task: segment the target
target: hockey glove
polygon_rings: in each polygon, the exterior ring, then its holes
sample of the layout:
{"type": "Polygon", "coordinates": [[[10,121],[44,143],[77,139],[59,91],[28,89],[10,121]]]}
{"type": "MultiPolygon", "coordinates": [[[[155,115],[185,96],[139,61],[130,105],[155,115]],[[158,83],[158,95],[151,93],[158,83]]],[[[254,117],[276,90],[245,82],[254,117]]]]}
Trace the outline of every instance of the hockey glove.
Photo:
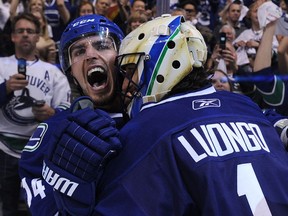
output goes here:
{"type": "Polygon", "coordinates": [[[273,125],[280,137],[280,138],[284,145],[287,151],[288,149],[288,118],[279,114],[274,110],[273,109],[269,109],[264,111],[264,114],[266,117],[273,125]]]}
{"type": "Polygon", "coordinates": [[[121,148],[121,144],[118,138],[119,133],[115,126],[114,120],[110,118],[108,114],[100,110],[93,110],[89,108],[85,108],[85,109],[72,113],[64,121],[60,122],[56,132],[51,139],[49,144],[50,146],[47,157],[49,162],[77,177],[87,182],[95,181],[99,176],[100,172],[103,167],[110,159],[114,157],[121,148]]]}

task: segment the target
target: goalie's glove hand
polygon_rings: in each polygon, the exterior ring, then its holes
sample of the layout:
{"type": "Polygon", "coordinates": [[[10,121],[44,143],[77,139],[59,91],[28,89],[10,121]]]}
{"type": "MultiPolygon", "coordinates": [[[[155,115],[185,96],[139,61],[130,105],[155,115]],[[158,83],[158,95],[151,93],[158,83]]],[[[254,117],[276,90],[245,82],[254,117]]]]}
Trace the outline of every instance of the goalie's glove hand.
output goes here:
{"type": "Polygon", "coordinates": [[[63,121],[59,122],[59,126],[50,141],[49,146],[50,144],[49,150],[47,153],[47,159],[53,164],[87,182],[91,182],[96,180],[101,170],[106,163],[118,153],[122,146],[118,138],[119,133],[115,126],[115,122],[106,112],[96,109],[86,108],[70,114],[69,114],[68,118],[63,121]]]}
{"type": "Polygon", "coordinates": [[[263,112],[266,117],[273,125],[277,132],[287,151],[288,151],[288,118],[276,112],[275,110],[271,109],[266,109],[268,110],[264,110],[263,112]]]}

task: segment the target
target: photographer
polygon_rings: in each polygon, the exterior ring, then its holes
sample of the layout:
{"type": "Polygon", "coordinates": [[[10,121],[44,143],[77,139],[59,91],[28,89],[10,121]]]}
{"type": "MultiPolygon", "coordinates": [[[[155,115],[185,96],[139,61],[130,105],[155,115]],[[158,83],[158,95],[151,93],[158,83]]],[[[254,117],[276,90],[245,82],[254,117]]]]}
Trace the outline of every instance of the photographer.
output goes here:
{"type": "Polygon", "coordinates": [[[217,43],[214,47],[213,51],[209,59],[208,58],[207,67],[210,69],[219,69],[226,73],[228,77],[230,77],[233,82],[233,89],[232,91],[236,93],[242,93],[242,90],[241,90],[239,85],[234,79],[238,69],[237,60],[237,56],[236,51],[230,39],[227,38],[226,33],[222,33],[220,29],[219,40],[217,43]]]}

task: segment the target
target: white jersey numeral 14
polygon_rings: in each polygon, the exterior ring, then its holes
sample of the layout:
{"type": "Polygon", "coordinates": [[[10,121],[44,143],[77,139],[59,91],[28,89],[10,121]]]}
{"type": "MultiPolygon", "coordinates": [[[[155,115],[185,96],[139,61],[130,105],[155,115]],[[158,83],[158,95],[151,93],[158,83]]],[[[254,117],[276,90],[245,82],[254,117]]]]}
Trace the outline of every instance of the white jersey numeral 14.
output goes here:
{"type": "Polygon", "coordinates": [[[46,197],[45,191],[45,187],[40,179],[32,179],[31,183],[32,191],[30,189],[26,181],[26,178],[23,178],[22,181],[22,186],[25,190],[27,195],[27,204],[30,208],[31,204],[32,196],[36,197],[37,196],[39,195],[41,198],[42,199],[46,197]]]}

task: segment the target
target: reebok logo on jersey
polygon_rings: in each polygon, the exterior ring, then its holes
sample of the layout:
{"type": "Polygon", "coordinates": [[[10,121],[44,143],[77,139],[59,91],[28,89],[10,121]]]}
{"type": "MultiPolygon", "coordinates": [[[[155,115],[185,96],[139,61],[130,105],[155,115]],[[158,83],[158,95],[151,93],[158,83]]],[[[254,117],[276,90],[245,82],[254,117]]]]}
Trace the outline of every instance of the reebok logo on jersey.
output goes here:
{"type": "Polygon", "coordinates": [[[192,107],[194,110],[203,109],[201,108],[216,107],[220,107],[221,105],[220,100],[218,99],[200,99],[192,101],[192,107]]]}

